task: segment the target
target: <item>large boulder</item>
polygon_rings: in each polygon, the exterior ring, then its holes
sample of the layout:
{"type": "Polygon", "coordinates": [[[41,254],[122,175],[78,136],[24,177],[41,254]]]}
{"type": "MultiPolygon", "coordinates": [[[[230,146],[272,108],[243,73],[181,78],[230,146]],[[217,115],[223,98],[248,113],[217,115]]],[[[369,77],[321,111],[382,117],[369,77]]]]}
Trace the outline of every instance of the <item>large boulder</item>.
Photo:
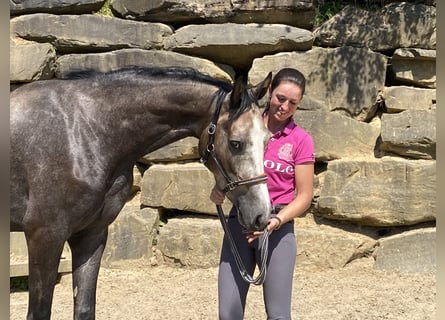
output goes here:
{"type": "Polygon", "coordinates": [[[387,58],[383,55],[364,48],[357,48],[349,46],[342,47],[329,49],[317,47],[305,52],[284,52],[255,59],[248,74],[250,83],[255,84],[259,82],[271,71],[275,73],[284,67],[292,67],[301,71],[307,79],[305,96],[300,105],[299,109],[333,111],[338,112],[358,120],[365,120],[371,118],[376,112],[376,101],[380,91],[384,86],[385,82],[387,58]]]}
{"type": "Polygon", "coordinates": [[[198,160],[200,157],[198,149],[199,140],[194,137],[188,137],[172,143],[164,147],[154,151],[144,156],[143,158],[139,159],[139,162],[147,164],[157,163],[172,162],[179,162],[189,160],[198,160]]]}
{"type": "Polygon", "coordinates": [[[128,260],[141,259],[150,260],[153,253],[154,240],[157,236],[159,221],[159,214],[157,209],[149,208],[141,208],[140,204],[139,195],[136,198],[126,204],[114,222],[109,227],[109,233],[106,247],[104,251],[102,261],[104,266],[108,266],[119,260],[128,260]]]}
{"type": "Polygon", "coordinates": [[[197,1],[171,0],[167,1],[163,0],[152,1],[134,0],[111,0],[111,8],[116,15],[129,19],[169,23],[177,25],[211,23],[225,23],[229,22],[238,23],[249,23],[253,22],[265,24],[270,23],[286,24],[292,26],[308,29],[312,29],[316,10],[315,0],[282,0],[278,1],[260,0],[203,0],[197,1]]]}
{"type": "Polygon", "coordinates": [[[392,62],[389,71],[396,82],[419,87],[430,88],[436,88],[436,50],[428,50],[413,48],[399,48],[394,53],[391,60],[392,62]]]}
{"type": "Polygon", "coordinates": [[[208,60],[189,56],[173,52],[158,50],[148,50],[136,49],[124,49],[101,53],[71,54],[63,55],[56,60],[55,67],[55,76],[62,78],[74,71],[85,70],[93,70],[101,72],[111,71],[128,67],[188,67],[213,77],[230,83],[236,74],[230,67],[224,66],[222,67],[217,65],[213,62],[208,60]]]}
{"type": "Polygon", "coordinates": [[[412,273],[425,272],[436,272],[436,227],[430,228],[422,228],[417,230],[413,230],[405,232],[379,240],[379,245],[373,254],[375,259],[374,268],[394,272],[412,273]]]}
{"type": "Polygon", "coordinates": [[[294,119],[297,124],[310,133],[314,140],[316,155],[316,161],[326,161],[345,158],[355,158],[364,157],[373,158],[377,140],[380,134],[380,129],[378,126],[358,121],[337,113],[322,111],[311,111],[299,110],[294,114],[294,119]]]}
{"type": "Polygon", "coordinates": [[[348,6],[317,28],[314,32],[315,39],[314,44],[318,46],[328,47],[349,46],[368,47],[375,51],[382,51],[393,50],[399,48],[411,48],[436,49],[436,7],[422,4],[415,4],[397,1],[384,6],[381,10],[371,11],[361,9],[355,6],[348,6]]]}
{"type": "Polygon", "coordinates": [[[161,253],[163,259],[157,258],[157,263],[175,263],[183,266],[199,268],[205,268],[218,266],[223,236],[223,230],[218,219],[211,219],[194,216],[181,216],[171,219],[159,229],[159,234],[157,238],[157,252],[161,253]]]}
{"type": "Polygon", "coordinates": [[[171,50],[185,54],[203,57],[211,60],[230,65],[236,68],[249,69],[254,58],[261,57],[267,54],[272,54],[283,51],[303,51],[308,50],[312,47],[313,37],[310,31],[285,25],[257,24],[258,23],[243,24],[228,23],[224,24],[188,25],[179,29],[166,41],[165,46],[166,50],[171,50]]]}
{"type": "Polygon", "coordinates": [[[49,79],[53,77],[54,73],[54,65],[56,58],[56,50],[50,43],[42,43],[27,41],[17,38],[12,38],[10,41],[10,72],[9,77],[11,83],[29,82],[39,80],[49,79]]]}
{"type": "Polygon", "coordinates": [[[107,17],[95,15],[59,15],[41,13],[21,16],[11,19],[10,24],[10,28],[12,33],[17,36],[28,40],[51,43],[59,52],[86,52],[112,50],[124,48],[132,48],[158,49],[163,47],[164,39],[173,33],[172,29],[168,26],[160,23],[148,23],[124,20],[112,17],[107,17]]]}
{"type": "Polygon", "coordinates": [[[297,257],[296,268],[301,268],[320,271],[320,270],[335,269],[342,268],[353,261],[371,255],[378,242],[372,238],[372,231],[368,233],[351,228],[345,229],[340,225],[330,225],[325,223],[321,223],[315,220],[313,215],[309,214],[295,219],[295,234],[297,242],[297,257]]]}
{"type": "Polygon", "coordinates": [[[381,150],[397,154],[403,157],[407,157],[421,159],[436,159],[436,112],[435,108],[431,110],[409,110],[394,114],[383,114],[382,117],[381,143],[380,148],[381,150]]]}
{"type": "Polygon", "coordinates": [[[334,160],[329,162],[317,205],[317,213],[328,219],[347,220],[361,225],[378,226],[399,226],[412,225],[428,221],[435,221],[436,217],[436,162],[425,160],[409,160],[397,158],[386,157],[375,160],[334,160]]]}
{"type": "Polygon", "coordinates": [[[396,113],[407,110],[430,110],[436,107],[436,89],[427,89],[419,88],[408,86],[391,86],[389,87],[385,87],[382,92],[382,96],[384,103],[386,112],[391,113],[396,113]]]}
{"type": "MultiPolygon", "coordinates": [[[[215,204],[209,198],[212,189],[215,183],[214,176],[203,164],[196,162],[182,164],[162,164],[152,165],[143,175],[142,182],[141,203],[146,206],[155,207],[159,207],[206,214],[216,215],[217,213],[215,204]]],[[[224,211],[228,213],[231,207],[230,200],[225,200],[223,207],[224,211]]]]}
{"type": "Polygon", "coordinates": [[[104,4],[105,0],[50,0],[52,1],[44,0],[21,0],[19,1],[9,1],[10,13],[11,16],[27,14],[34,13],[43,13],[66,14],[68,13],[73,14],[87,14],[99,10],[104,4]]]}

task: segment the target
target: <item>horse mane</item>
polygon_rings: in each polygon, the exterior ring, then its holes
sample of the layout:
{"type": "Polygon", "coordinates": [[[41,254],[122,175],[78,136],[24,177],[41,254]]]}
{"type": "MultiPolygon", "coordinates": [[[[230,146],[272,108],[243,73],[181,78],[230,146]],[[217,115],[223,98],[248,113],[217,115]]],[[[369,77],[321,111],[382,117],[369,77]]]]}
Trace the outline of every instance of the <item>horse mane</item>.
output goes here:
{"type": "MultiPolygon", "coordinates": [[[[77,71],[72,71],[65,75],[62,79],[71,80],[94,79],[121,79],[139,77],[157,77],[190,81],[209,84],[216,86],[221,90],[228,93],[234,88],[230,83],[220,80],[199,72],[192,68],[182,67],[140,67],[134,66],[106,72],[102,72],[92,69],[77,71]]],[[[229,121],[235,121],[239,116],[250,108],[254,104],[258,105],[258,101],[248,92],[247,84],[244,84],[238,105],[229,109],[229,121]]]]}
{"type": "Polygon", "coordinates": [[[104,72],[100,72],[96,70],[88,69],[89,70],[74,71],[67,73],[62,79],[76,80],[89,79],[97,79],[101,78],[112,79],[119,79],[138,76],[145,77],[156,77],[169,78],[179,80],[186,80],[214,85],[220,88],[226,92],[229,92],[233,89],[231,84],[222,80],[217,79],[197,71],[193,68],[181,67],[139,67],[135,66],[133,67],[128,67],[112,71],[104,72]]]}

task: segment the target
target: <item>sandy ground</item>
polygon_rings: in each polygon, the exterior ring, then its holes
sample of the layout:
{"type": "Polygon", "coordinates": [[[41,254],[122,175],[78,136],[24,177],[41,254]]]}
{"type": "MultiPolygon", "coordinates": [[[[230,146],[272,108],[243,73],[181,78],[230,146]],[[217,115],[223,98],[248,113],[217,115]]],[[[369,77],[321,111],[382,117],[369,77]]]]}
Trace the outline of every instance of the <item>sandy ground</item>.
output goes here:
{"type": "MultiPolygon", "coordinates": [[[[339,270],[316,271],[297,269],[294,277],[293,300],[293,320],[363,320],[392,319],[409,320],[436,319],[436,274],[401,274],[373,270],[369,258],[358,261],[339,270]]],[[[102,268],[99,276],[96,312],[96,319],[157,319],[217,319],[217,268],[203,269],[191,269],[168,266],[148,267],[136,261],[128,261],[109,268],[102,268]]],[[[72,319],[71,275],[67,274],[62,277],[56,288],[51,319],[62,320],[72,319]]],[[[261,287],[252,286],[249,292],[245,320],[266,319],[262,297],[261,287]]],[[[27,306],[27,292],[11,292],[10,297],[10,319],[25,319],[27,306]]]]}

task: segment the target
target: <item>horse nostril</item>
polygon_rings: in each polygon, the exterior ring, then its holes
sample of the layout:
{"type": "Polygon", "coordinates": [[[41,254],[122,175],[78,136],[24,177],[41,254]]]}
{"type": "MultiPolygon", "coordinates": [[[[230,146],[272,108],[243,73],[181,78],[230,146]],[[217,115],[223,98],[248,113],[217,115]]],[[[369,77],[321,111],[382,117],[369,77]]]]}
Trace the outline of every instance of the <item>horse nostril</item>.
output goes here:
{"type": "Polygon", "coordinates": [[[258,215],[255,220],[255,227],[259,230],[260,230],[264,229],[266,225],[265,220],[266,219],[263,219],[262,215],[258,215]]]}

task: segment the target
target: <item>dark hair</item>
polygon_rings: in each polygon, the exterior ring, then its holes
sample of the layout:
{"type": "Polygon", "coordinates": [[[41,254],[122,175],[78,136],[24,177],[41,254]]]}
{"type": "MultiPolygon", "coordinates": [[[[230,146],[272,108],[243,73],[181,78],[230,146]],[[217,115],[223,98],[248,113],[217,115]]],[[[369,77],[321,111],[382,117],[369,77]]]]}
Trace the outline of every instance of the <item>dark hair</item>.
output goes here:
{"type": "Polygon", "coordinates": [[[271,84],[271,91],[273,91],[280,83],[284,81],[288,81],[300,87],[303,95],[305,91],[305,83],[306,81],[304,75],[299,71],[295,69],[291,68],[282,68],[273,78],[271,84]]]}

